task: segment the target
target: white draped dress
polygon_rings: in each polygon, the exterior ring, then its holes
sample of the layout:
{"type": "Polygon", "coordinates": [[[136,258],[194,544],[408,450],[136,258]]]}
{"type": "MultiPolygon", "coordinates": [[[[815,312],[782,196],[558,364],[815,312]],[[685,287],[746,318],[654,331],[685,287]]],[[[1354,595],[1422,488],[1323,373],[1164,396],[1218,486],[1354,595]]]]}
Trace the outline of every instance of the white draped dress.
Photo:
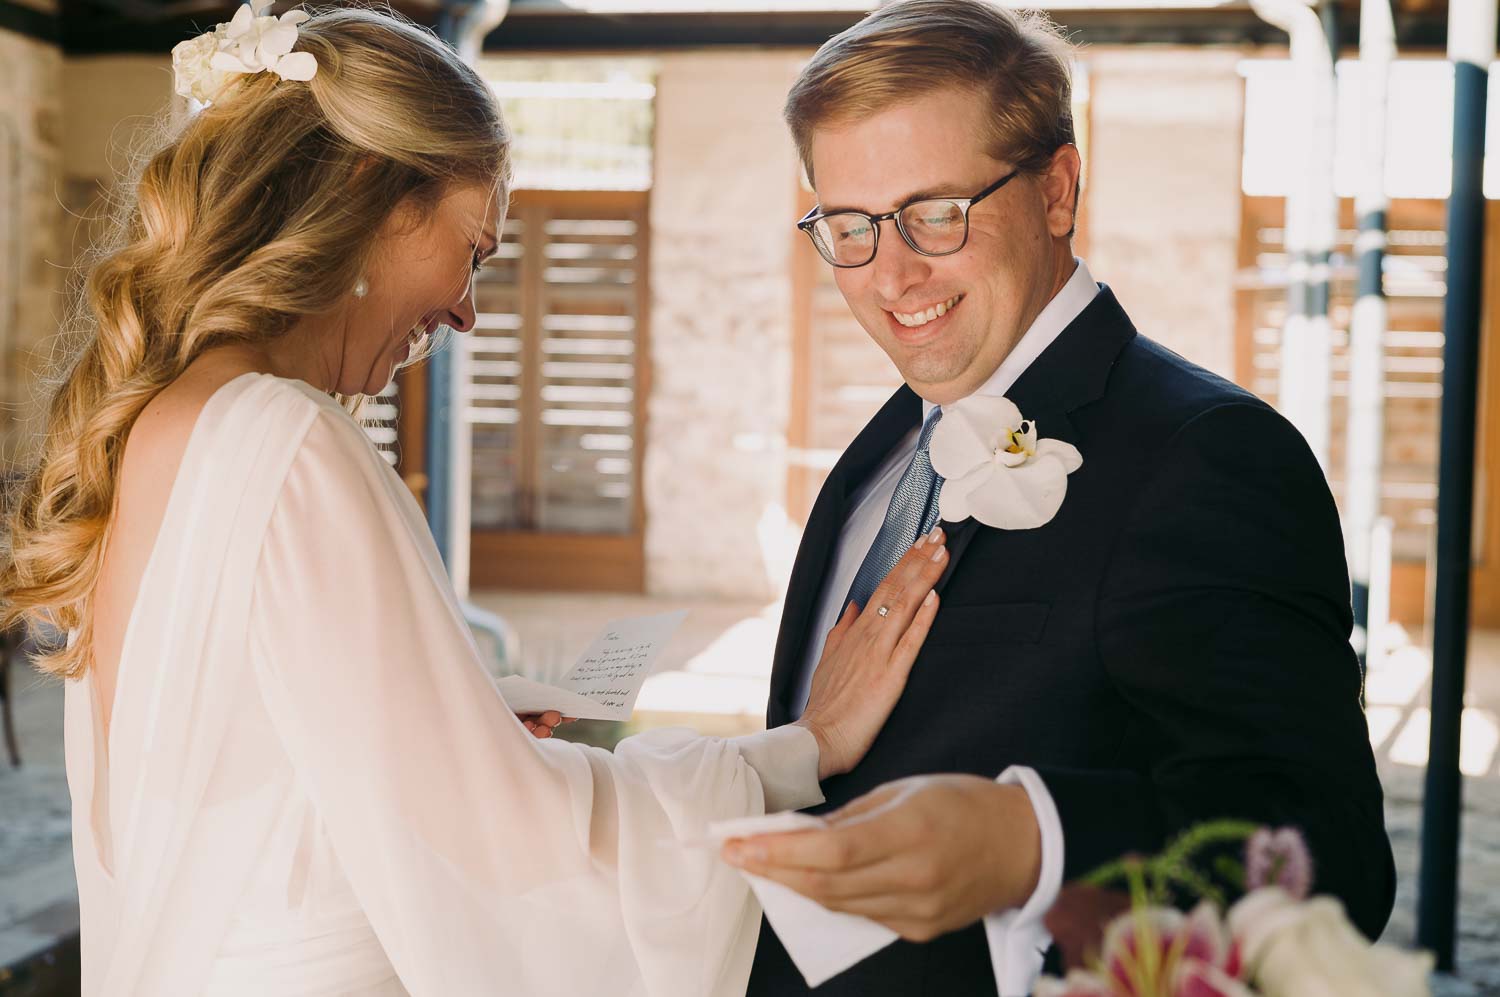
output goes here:
{"type": "Polygon", "coordinates": [[[510,712],[483,667],[416,503],[358,426],[333,400],[300,381],[248,373],[226,384],[208,401],[193,430],[125,633],[107,745],[90,678],[67,684],[67,760],[82,921],[83,992],[90,997],[210,995],[512,995],[740,997],[758,932],[759,910],[740,875],[694,841],[709,821],[818,802],[816,745],[801,728],[723,740],[671,729],[625,740],[614,753],[531,737],[510,712]]]}

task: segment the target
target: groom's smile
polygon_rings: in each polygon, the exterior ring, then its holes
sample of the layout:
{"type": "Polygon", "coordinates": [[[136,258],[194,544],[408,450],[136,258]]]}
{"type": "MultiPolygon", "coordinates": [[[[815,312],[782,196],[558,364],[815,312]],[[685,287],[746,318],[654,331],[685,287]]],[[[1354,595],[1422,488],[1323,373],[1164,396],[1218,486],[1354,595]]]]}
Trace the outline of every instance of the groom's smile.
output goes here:
{"type": "Polygon", "coordinates": [[[940,340],[956,318],[954,312],[966,296],[962,294],[955,294],[935,304],[915,307],[904,306],[886,311],[890,339],[907,349],[916,349],[930,346],[940,340]]]}

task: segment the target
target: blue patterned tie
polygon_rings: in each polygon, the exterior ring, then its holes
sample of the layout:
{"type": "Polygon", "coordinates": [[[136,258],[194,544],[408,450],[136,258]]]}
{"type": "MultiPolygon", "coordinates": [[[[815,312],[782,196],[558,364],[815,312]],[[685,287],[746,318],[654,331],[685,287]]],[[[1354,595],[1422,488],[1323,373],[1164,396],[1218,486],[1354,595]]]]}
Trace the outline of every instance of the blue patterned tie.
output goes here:
{"type": "Polygon", "coordinates": [[[874,591],[889,572],[921,535],[931,531],[938,519],[939,497],[943,481],[932,468],[928,451],[931,434],[942,416],[942,408],[935,408],[923,426],[912,461],[895,489],[882,525],[854,580],[844,607],[851,601],[864,608],[874,591]]]}

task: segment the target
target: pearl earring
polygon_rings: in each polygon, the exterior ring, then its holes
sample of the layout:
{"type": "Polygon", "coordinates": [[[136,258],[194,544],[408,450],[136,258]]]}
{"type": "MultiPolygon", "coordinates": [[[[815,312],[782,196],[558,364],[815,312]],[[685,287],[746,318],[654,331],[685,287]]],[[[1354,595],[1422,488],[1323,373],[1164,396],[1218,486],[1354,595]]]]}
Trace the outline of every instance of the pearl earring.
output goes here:
{"type": "Polygon", "coordinates": [[[369,292],[369,286],[365,277],[361,276],[356,283],[353,289],[353,295],[357,298],[363,298],[367,296],[369,292]]]}

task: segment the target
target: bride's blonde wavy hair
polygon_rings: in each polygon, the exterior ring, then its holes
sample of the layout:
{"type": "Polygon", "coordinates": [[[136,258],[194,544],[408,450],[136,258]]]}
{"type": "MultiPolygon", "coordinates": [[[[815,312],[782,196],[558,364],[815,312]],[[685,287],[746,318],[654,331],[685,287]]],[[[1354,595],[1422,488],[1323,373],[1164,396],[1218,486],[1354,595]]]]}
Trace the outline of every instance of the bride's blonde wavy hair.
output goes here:
{"type": "Polygon", "coordinates": [[[70,646],[38,657],[41,670],[69,678],[85,675],[92,655],[91,611],[128,433],[147,403],[207,349],[228,343],[267,342],[285,333],[302,316],[328,312],[348,296],[368,264],[372,238],[400,204],[433,205],[454,185],[495,184],[504,198],[509,188],[509,135],[489,86],[455,52],[429,32],[384,12],[349,8],[320,11],[299,27],[297,50],[313,53],[319,69],[310,82],[283,81],[272,72],[236,77],[224,94],[166,138],[127,184],[121,213],[84,283],[76,329],[85,345],[54,394],[38,462],[17,490],[9,520],[9,552],[0,549],[0,628],[24,621],[78,634],[70,646]]]}

